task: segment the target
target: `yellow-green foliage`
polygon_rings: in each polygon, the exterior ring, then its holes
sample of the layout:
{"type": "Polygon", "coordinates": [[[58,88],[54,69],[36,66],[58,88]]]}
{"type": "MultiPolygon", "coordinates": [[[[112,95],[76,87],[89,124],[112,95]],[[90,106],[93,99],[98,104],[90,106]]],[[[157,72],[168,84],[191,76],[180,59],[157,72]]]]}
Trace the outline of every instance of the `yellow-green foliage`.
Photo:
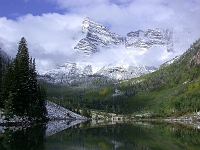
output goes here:
{"type": "Polygon", "coordinates": [[[103,87],[99,92],[100,95],[104,95],[108,94],[109,90],[109,88],[107,87],[103,87]]]}
{"type": "Polygon", "coordinates": [[[190,91],[196,88],[199,88],[199,81],[194,82],[196,83],[189,84],[188,89],[190,91]]]}

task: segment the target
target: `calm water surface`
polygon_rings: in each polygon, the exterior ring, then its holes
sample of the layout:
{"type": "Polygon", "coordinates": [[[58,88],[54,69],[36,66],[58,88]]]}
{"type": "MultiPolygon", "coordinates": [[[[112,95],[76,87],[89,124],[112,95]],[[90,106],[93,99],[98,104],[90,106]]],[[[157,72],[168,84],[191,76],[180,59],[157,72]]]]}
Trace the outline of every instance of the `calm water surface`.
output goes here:
{"type": "Polygon", "coordinates": [[[200,130],[196,128],[187,126],[182,124],[174,123],[140,122],[117,123],[111,124],[113,123],[102,124],[98,123],[86,122],[78,124],[78,122],[73,123],[71,122],[58,122],[52,123],[48,127],[45,125],[41,125],[31,128],[24,129],[12,131],[16,129],[12,129],[0,130],[5,133],[0,133],[0,150],[115,150],[113,149],[120,150],[171,150],[200,150],[200,130]]]}

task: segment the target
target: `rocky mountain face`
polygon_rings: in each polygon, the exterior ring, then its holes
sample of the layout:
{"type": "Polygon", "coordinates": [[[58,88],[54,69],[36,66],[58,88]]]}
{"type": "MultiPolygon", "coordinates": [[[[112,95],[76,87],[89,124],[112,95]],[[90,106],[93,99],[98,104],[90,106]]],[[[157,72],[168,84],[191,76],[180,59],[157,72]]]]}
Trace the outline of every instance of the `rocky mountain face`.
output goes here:
{"type": "Polygon", "coordinates": [[[153,46],[159,45],[162,46],[166,46],[168,52],[173,51],[173,43],[172,39],[173,33],[171,30],[167,29],[149,29],[146,31],[139,30],[137,31],[132,31],[128,33],[127,33],[126,37],[121,37],[120,35],[113,33],[110,32],[106,27],[101,24],[94,21],[89,18],[85,18],[82,25],[82,32],[86,34],[86,37],[80,40],[76,46],[73,48],[83,52],[87,55],[97,52],[103,47],[106,48],[114,47],[118,45],[124,45],[125,48],[131,48],[148,49],[153,46]]]}
{"type": "Polygon", "coordinates": [[[86,37],[80,40],[76,46],[73,48],[83,51],[86,55],[90,55],[92,53],[98,52],[102,46],[103,47],[109,48],[112,44],[117,45],[122,44],[123,38],[118,35],[119,34],[112,33],[104,26],[101,24],[94,21],[89,18],[85,18],[82,25],[82,32],[86,34],[86,37]]]}
{"type": "MultiPolygon", "coordinates": [[[[99,51],[104,51],[109,48],[116,49],[119,47],[123,47],[126,49],[136,49],[140,51],[145,49],[146,50],[154,46],[162,46],[167,48],[165,49],[169,52],[173,51],[173,44],[172,37],[173,33],[170,29],[163,30],[165,29],[150,29],[146,31],[138,30],[139,31],[134,31],[127,33],[126,37],[123,37],[115,33],[110,32],[106,27],[99,23],[94,21],[88,17],[84,19],[82,26],[82,31],[84,35],[85,33],[85,38],[81,39],[74,48],[74,49],[78,51],[81,55],[91,57],[94,55],[98,56],[99,51]]],[[[66,64],[55,69],[50,70],[42,74],[49,82],[69,84],[80,83],[95,77],[102,77],[107,78],[113,80],[121,80],[128,79],[150,73],[156,70],[158,68],[151,66],[137,66],[129,64],[124,65],[110,64],[104,65],[98,68],[95,68],[95,63],[97,62],[92,62],[85,65],[79,65],[81,64],[67,62],[66,64]]],[[[107,57],[112,57],[111,55],[107,57]]],[[[84,62],[84,60],[81,61],[84,62]]]]}
{"type": "Polygon", "coordinates": [[[92,72],[90,66],[85,66],[87,67],[83,68],[78,67],[76,63],[72,63],[69,62],[65,63],[66,64],[55,69],[50,70],[42,74],[46,78],[45,80],[51,83],[61,83],[71,85],[69,84],[74,84],[78,82],[80,83],[82,81],[80,81],[83,77],[88,75],[92,75],[92,72]]]}
{"type": "Polygon", "coordinates": [[[65,65],[59,67],[55,69],[49,70],[42,74],[46,81],[52,83],[59,83],[68,85],[75,84],[81,84],[86,82],[88,83],[94,79],[101,78],[103,78],[107,80],[123,80],[132,78],[136,77],[153,72],[157,69],[156,67],[152,67],[146,66],[143,67],[131,66],[126,67],[122,66],[116,66],[108,65],[110,66],[105,66],[101,68],[95,72],[93,67],[91,65],[83,66],[85,67],[79,66],[75,63],[66,62],[65,65]]]}
{"type": "MultiPolygon", "coordinates": [[[[192,56],[189,61],[188,66],[190,67],[196,65],[200,65],[200,51],[195,54],[197,55],[192,56]]],[[[200,43],[199,44],[200,46],[200,43]]]]}
{"type": "Polygon", "coordinates": [[[106,67],[102,67],[96,74],[104,76],[111,78],[117,79],[119,80],[123,80],[132,78],[140,76],[146,74],[153,72],[157,69],[156,67],[142,66],[144,67],[130,66],[126,67],[128,68],[121,66],[104,66],[106,67]]]}
{"type": "Polygon", "coordinates": [[[50,120],[60,119],[62,120],[66,119],[71,120],[86,120],[87,118],[79,114],[73,112],[52,102],[47,100],[46,102],[47,114],[47,118],[50,120]]]}
{"type": "Polygon", "coordinates": [[[143,31],[141,30],[129,32],[125,38],[125,47],[128,48],[134,48],[147,49],[153,46],[158,45],[162,45],[167,47],[167,51],[169,52],[173,51],[173,43],[172,38],[173,32],[171,30],[167,29],[166,30],[162,29],[148,29],[147,31],[143,31]]]}

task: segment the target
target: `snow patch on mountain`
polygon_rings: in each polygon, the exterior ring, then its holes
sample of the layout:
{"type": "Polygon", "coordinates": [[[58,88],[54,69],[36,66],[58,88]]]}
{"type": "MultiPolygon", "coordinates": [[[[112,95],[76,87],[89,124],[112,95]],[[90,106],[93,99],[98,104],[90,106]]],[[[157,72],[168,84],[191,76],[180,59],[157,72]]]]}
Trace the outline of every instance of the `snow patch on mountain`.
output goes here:
{"type": "Polygon", "coordinates": [[[89,55],[92,53],[98,52],[101,47],[104,47],[109,48],[113,45],[117,45],[122,43],[123,38],[118,35],[119,34],[112,33],[104,26],[101,24],[90,19],[91,18],[86,17],[83,22],[82,27],[82,32],[86,34],[86,37],[80,40],[76,46],[73,48],[76,49],[83,51],[84,54],[89,55]]]}
{"type": "Polygon", "coordinates": [[[141,67],[133,66],[124,67],[122,66],[104,66],[106,67],[102,67],[99,71],[98,70],[96,74],[109,77],[110,78],[116,79],[119,80],[123,80],[132,78],[141,76],[142,75],[146,74],[151,73],[157,69],[156,67],[151,67],[145,66],[141,67]]]}
{"type": "Polygon", "coordinates": [[[119,35],[115,33],[111,33],[106,27],[99,23],[87,17],[83,20],[82,27],[82,32],[85,34],[85,38],[81,39],[78,43],[74,48],[82,52],[87,55],[91,55],[94,53],[98,52],[103,48],[111,48],[116,47],[116,49],[119,45],[123,45],[125,49],[126,48],[131,48],[135,49],[136,48],[144,50],[148,50],[150,47],[158,45],[162,46],[166,46],[166,50],[169,52],[173,52],[173,34],[172,30],[168,29],[157,29],[159,28],[153,29],[149,29],[146,31],[139,30],[137,31],[132,31],[128,33],[127,33],[126,37],[122,37],[119,35]]]}
{"type": "Polygon", "coordinates": [[[174,62],[178,60],[179,60],[179,59],[181,55],[177,56],[174,58],[170,60],[159,66],[159,70],[160,69],[164,68],[168,66],[174,62]]]}
{"type": "Polygon", "coordinates": [[[80,39],[74,47],[77,53],[73,56],[77,57],[74,61],[68,62],[54,69],[47,71],[42,74],[48,82],[55,83],[73,84],[85,81],[90,77],[100,76],[114,80],[121,80],[128,79],[141,76],[142,75],[150,73],[156,70],[159,65],[167,61],[170,56],[174,55],[173,42],[173,31],[170,29],[149,29],[146,31],[141,30],[128,32],[125,38],[115,33],[110,32],[105,26],[87,17],[82,21],[82,32],[85,36],[84,38],[80,39]]]}
{"type": "Polygon", "coordinates": [[[85,117],[76,113],[73,112],[52,102],[47,100],[46,102],[47,114],[47,118],[49,118],[51,120],[57,119],[61,119],[62,121],[62,119],[75,120],[85,120],[88,118],[86,117],[85,117]]]}
{"type": "Polygon", "coordinates": [[[165,29],[160,29],[156,28],[158,29],[148,29],[147,31],[143,31],[141,30],[129,32],[125,38],[125,47],[128,48],[137,48],[141,49],[146,50],[153,46],[159,45],[162,46],[166,46],[168,52],[172,52],[173,50],[173,43],[172,39],[173,33],[172,31],[168,29],[164,30],[165,29]]]}
{"type": "Polygon", "coordinates": [[[69,63],[69,62],[64,65],[65,66],[60,66],[59,68],[50,70],[42,74],[45,78],[46,81],[52,83],[59,83],[70,84],[82,82],[85,78],[89,78],[90,76],[97,77],[105,77],[111,80],[121,80],[128,79],[141,76],[142,75],[146,74],[151,73],[156,70],[157,70],[157,68],[152,66],[134,66],[125,64],[117,65],[112,65],[104,66],[100,68],[94,66],[94,70],[92,65],[88,65],[84,66],[78,65],[75,63],[69,63]]]}

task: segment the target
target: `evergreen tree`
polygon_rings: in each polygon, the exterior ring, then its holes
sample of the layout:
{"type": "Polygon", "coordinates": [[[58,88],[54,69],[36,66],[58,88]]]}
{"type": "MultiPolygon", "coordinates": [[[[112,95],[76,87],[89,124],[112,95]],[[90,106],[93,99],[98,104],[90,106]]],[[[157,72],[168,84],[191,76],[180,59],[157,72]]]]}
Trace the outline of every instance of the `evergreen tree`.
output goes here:
{"type": "Polygon", "coordinates": [[[15,105],[15,100],[17,92],[15,86],[14,72],[14,68],[12,63],[9,63],[7,68],[3,82],[2,90],[2,94],[1,94],[3,102],[3,107],[5,107],[6,113],[6,114],[10,114],[7,116],[11,116],[9,115],[16,113],[15,108],[14,110],[16,103],[15,105]]]}
{"type": "Polygon", "coordinates": [[[47,115],[46,106],[46,91],[43,85],[39,85],[37,82],[36,75],[37,77],[36,68],[35,59],[30,59],[30,65],[29,69],[30,73],[29,76],[30,74],[30,85],[31,93],[28,95],[30,95],[29,112],[29,116],[32,116],[42,118],[47,115]]]}
{"type": "Polygon", "coordinates": [[[37,113],[38,116],[42,116],[43,118],[44,119],[45,119],[44,116],[48,115],[47,114],[46,105],[46,91],[44,85],[39,85],[38,83],[37,93],[37,97],[38,95],[37,100],[37,105],[35,106],[37,106],[36,110],[38,110],[37,113]]]}
{"type": "Polygon", "coordinates": [[[0,108],[4,107],[3,106],[2,97],[1,99],[2,87],[3,73],[3,67],[2,62],[2,58],[1,47],[0,49],[0,108]]]}
{"type": "Polygon", "coordinates": [[[12,64],[10,64],[6,72],[5,77],[3,84],[3,88],[2,97],[4,99],[5,103],[4,103],[7,116],[12,117],[13,113],[19,116],[28,116],[34,118],[36,117],[41,119],[45,119],[46,113],[46,92],[43,86],[38,85],[36,77],[37,77],[35,59],[29,58],[29,54],[26,42],[26,40],[23,36],[19,44],[17,55],[12,64]]]}
{"type": "Polygon", "coordinates": [[[29,81],[28,85],[30,90],[29,91],[29,102],[28,111],[27,109],[28,116],[36,116],[34,115],[38,112],[37,111],[35,107],[37,106],[37,83],[36,74],[37,76],[36,71],[35,60],[36,59],[32,60],[32,57],[29,62],[29,81]]]}
{"type": "Polygon", "coordinates": [[[11,90],[8,94],[8,98],[7,96],[4,106],[5,104],[5,115],[8,117],[14,117],[12,116],[16,113],[15,109],[14,104],[15,93],[12,93],[11,90]]]}
{"type": "Polygon", "coordinates": [[[18,97],[17,101],[19,105],[17,107],[16,105],[19,115],[26,115],[28,110],[29,100],[30,87],[29,86],[29,55],[27,46],[26,41],[27,40],[23,37],[22,36],[20,43],[19,42],[18,52],[15,59],[14,63],[15,71],[15,80],[17,81],[16,83],[16,87],[18,91],[18,97]]]}

